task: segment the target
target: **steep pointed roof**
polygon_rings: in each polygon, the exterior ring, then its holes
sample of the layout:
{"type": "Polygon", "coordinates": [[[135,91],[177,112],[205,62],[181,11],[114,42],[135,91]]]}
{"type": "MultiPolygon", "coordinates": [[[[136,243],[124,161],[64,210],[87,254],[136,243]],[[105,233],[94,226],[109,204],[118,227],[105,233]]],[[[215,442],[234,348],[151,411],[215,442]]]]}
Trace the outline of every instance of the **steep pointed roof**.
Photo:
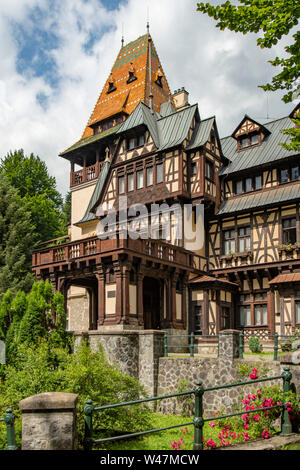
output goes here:
{"type": "Polygon", "coordinates": [[[169,100],[170,92],[169,86],[164,73],[150,34],[147,34],[121,48],[120,51],[102,90],[82,136],[83,139],[93,134],[93,129],[90,127],[110,117],[122,112],[130,115],[140,101],[150,105],[149,96],[152,91],[153,97],[153,109],[158,113],[162,103],[169,100]],[[151,72],[151,90],[148,80],[151,72]]]}

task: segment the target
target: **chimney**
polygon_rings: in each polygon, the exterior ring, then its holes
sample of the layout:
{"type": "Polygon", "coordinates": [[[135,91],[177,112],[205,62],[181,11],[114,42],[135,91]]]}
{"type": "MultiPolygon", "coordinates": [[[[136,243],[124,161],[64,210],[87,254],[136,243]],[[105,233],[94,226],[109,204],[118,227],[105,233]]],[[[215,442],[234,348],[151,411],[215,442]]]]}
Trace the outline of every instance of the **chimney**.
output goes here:
{"type": "Polygon", "coordinates": [[[184,89],[186,88],[182,87],[174,92],[173,95],[174,102],[176,107],[176,110],[179,110],[187,107],[190,106],[188,99],[189,93],[184,89]]]}

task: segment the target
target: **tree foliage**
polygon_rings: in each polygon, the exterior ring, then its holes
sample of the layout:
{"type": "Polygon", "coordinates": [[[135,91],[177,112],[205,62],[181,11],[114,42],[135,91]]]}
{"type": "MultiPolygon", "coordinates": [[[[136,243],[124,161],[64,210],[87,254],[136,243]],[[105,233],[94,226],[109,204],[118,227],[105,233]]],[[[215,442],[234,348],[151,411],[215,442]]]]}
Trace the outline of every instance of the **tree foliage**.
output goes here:
{"type": "MultiPolygon", "coordinates": [[[[298,23],[300,15],[300,5],[299,1],[289,0],[239,0],[240,5],[236,6],[227,1],[220,5],[214,6],[209,3],[197,3],[197,10],[210,16],[217,20],[217,27],[222,30],[227,29],[245,34],[250,32],[255,33],[262,33],[262,36],[257,39],[257,45],[261,48],[271,48],[275,45],[295,27],[298,23]]],[[[271,83],[259,86],[266,91],[270,91],[283,90],[285,93],[282,98],[285,103],[292,102],[295,96],[299,96],[300,88],[299,80],[300,72],[300,32],[296,31],[292,36],[293,42],[285,47],[286,57],[277,57],[269,62],[275,67],[280,67],[281,71],[273,77],[271,83]]],[[[285,145],[290,150],[299,149],[299,128],[290,133],[291,139],[291,145],[285,145]]]]}
{"type": "Polygon", "coordinates": [[[0,182],[0,298],[10,288],[14,293],[19,289],[29,289],[33,280],[33,276],[31,272],[31,255],[30,251],[33,246],[35,237],[34,230],[34,226],[31,220],[30,211],[26,203],[22,200],[17,191],[9,182],[5,175],[1,175],[0,182]]]}
{"type": "Polygon", "coordinates": [[[17,191],[22,200],[30,212],[30,219],[35,228],[34,235],[34,244],[36,245],[47,240],[56,238],[62,235],[66,234],[66,221],[62,197],[56,188],[56,181],[54,177],[50,176],[46,164],[39,157],[32,154],[25,156],[22,149],[9,153],[2,161],[0,167],[0,174],[5,175],[10,183],[17,191]]]}
{"type": "Polygon", "coordinates": [[[42,282],[34,282],[32,288],[28,294],[22,291],[18,291],[15,297],[9,289],[3,297],[0,307],[0,327],[1,339],[5,339],[7,354],[7,361],[12,364],[15,360],[15,352],[20,344],[27,346],[36,344],[43,338],[47,338],[52,345],[65,346],[68,342],[69,335],[66,331],[66,313],[64,307],[64,296],[58,292],[53,293],[52,286],[49,281],[42,282]]]}

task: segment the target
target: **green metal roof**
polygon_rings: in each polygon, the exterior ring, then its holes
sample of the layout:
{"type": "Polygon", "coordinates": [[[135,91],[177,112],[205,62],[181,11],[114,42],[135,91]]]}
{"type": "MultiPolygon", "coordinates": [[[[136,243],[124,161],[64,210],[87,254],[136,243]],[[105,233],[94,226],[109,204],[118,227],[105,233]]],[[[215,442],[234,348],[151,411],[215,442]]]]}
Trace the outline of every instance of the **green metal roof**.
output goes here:
{"type": "Polygon", "coordinates": [[[270,133],[269,135],[265,136],[261,144],[246,148],[242,150],[237,150],[237,142],[232,136],[221,139],[222,148],[224,156],[233,162],[228,166],[221,169],[220,175],[227,175],[251,168],[256,167],[290,157],[299,153],[295,151],[289,151],[282,147],[279,143],[289,143],[290,137],[281,133],[282,129],[288,129],[294,127],[294,124],[289,117],[285,117],[263,125],[270,133]]]}
{"type": "Polygon", "coordinates": [[[165,117],[163,117],[157,121],[159,137],[160,144],[159,146],[159,150],[164,150],[181,144],[187,136],[192,123],[193,118],[198,110],[198,105],[194,105],[183,109],[165,117]]]}
{"type": "Polygon", "coordinates": [[[141,125],[145,125],[148,129],[152,137],[156,147],[159,147],[159,141],[156,114],[154,117],[149,107],[142,102],[140,102],[135,109],[122,125],[116,134],[120,134],[141,125]]]}
{"type": "Polygon", "coordinates": [[[157,113],[152,112],[148,106],[141,102],[140,102],[118,131],[117,134],[121,134],[141,125],[145,125],[148,129],[158,150],[164,150],[181,144],[187,136],[192,123],[192,121],[198,109],[197,105],[190,106],[179,111],[173,113],[164,117],[158,117],[157,113]]]}
{"type": "Polygon", "coordinates": [[[111,164],[107,159],[104,163],[102,168],[91,198],[87,209],[83,218],[78,222],[74,225],[77,225],[97,219],[95,215],[92,211],[93,207],[97,204],[101,195],[104,185],[108,175],[111,164]]]}
{"type": "Polygon", "coordinates": [[[218,215],[230,214],[273,205],[290,201],[300,199],[300,181],[299,183],[295,183],[278,186],[274,188],[245,195],[233,197],[223,202],[217,214],[218,215]]]}
{"type": "Polygon", "coordinates": [[[171,101],[169,101],[161,104],[160,109],[160,115],[161,117],[165,117],[175,112],[175,109],[171,101]]]}
{"type": "Polygon", "coordinates": [[[101,140],[108,136],[115,134],[119,129],[122,124],[119,124],[114,127],[107,130],[101,133],[88,137],[77,142],[66,150],[64,152],[60,153],[61,156],[73,151],[76,149],[83,147],[90,144],[101,140]]]}
{"type": "Polygon", "coordinates": [[[200,122],[195,132],[192,140],[190,144],[186,149],[191,150],[200,147],[205,144],[208,140],[210,135],[211,130],[215,121],[215,117],[212,117],[207,119],[200,122]]]}

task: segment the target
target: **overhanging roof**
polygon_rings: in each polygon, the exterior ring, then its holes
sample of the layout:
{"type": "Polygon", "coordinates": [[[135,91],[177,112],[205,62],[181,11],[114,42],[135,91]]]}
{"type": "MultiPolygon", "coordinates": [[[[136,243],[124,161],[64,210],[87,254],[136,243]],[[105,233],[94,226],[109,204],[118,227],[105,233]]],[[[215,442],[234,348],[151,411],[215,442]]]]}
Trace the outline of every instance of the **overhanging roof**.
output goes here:
{"type": "Polygon", "coordinates": [[[284,148],[280,143],[290,143],[290,136],[282,134],[282,130],[294,127],[294,124],[288,116],[274,121],[264,124],[264,127],[271,133],[265,137],[260,144],[240,150],[238,150],[236,140],[231,136],[221,139],[222,148],[224,156],[228,158],[232,163],[226,167],[223,167],[219,174],[222,175],[227,175],[237,173],[241,171],[271,163],[290,157],[299,153],[295,151],[290,151],[284,148]]]}
{"type": "Polygon", "coordinates": [[[276,204],[287,202],[300,199],[300,182],[284,185],[279,187],[271,188],[267,190],[261,191],[240,196],[233,197],[223,202],[217,214],[218,215],[230,214],[231,213],[240,212],[257,208],[270,206],[276,204]]]}
{"type": "Polygon", "coordinates": [[[291,283],[300,282],[300,273],[286,273],[288,274],[283,274],[279,275],[273,279],[274,280],[269,281],[269,285],[283,284],[287,283],[291,283]]]}

